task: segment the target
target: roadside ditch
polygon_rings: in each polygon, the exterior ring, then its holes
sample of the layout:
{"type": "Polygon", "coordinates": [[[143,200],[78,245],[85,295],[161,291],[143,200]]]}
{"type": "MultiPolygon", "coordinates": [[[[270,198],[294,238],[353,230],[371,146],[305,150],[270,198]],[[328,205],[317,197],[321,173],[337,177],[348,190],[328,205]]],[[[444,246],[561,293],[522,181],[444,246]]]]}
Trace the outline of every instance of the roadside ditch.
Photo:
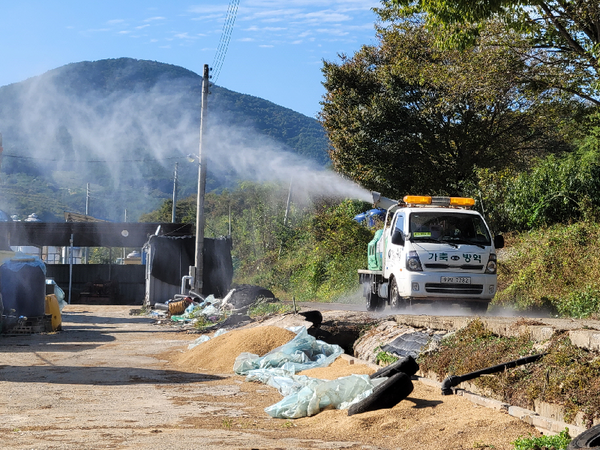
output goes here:
{"type": "MultiPolygon", "coordinates": [[[[572,438],[600,422],[600,322],[587,320],[539,319],[488,317],[470,317],[398,315],[369,325],[363,324],[363,329],[353,345],[352,353],[357,359],[384,366],[396,358],[410,355],[416,358],[420,366],[417,376],[424,383],[441,388],[442,382],[451,375],[461,375],[527,356],[545,354],[538,361],[483,376],[460,384],[452,390],[455,395],[462,395],[476,404],[503,411],[534,426],[545,434],[558,434],[567,427],[572,438]]],[[[325,313],[323,323],[328,323],[325,313]]]]}

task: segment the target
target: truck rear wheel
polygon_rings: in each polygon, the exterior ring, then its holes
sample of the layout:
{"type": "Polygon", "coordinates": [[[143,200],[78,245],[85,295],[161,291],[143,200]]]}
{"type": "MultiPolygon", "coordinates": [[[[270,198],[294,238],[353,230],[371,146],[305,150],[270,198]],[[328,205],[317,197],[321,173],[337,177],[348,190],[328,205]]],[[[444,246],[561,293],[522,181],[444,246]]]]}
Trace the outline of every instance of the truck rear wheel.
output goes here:
{"type": "Polygon", "coordinates": [[[399,291],[395,277],[391,282],[391,286],[389,296],[390,294],[390,306],[392,310],[398,310],[406,308],[407,304],[406,300],[399,295],[399,291]]]}
{"type": "Polygon", "coordinates": [[[376,311],[382,309],[381,305],[383,302],[381,298],[376,294],[372,293],[370,289],[369,289],[366,294],[366,307],[367,311],[376,311]]]}

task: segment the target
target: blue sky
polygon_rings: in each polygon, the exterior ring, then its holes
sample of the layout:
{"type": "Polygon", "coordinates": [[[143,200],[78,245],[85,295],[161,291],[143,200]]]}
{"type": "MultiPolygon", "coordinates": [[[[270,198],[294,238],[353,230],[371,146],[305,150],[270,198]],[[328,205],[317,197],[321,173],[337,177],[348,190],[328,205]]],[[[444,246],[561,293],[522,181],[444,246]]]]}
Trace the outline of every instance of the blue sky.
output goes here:
{"type": "MultiPolygon", "coordinates": [[[[24,80],[69,63],[123,57],[152,60],[182,66],[201,75],[203,64],[213,65],[230,0],[171,1],[133,0],[76,1],[68,0],[0,0],[2,31],[0,38],[0,86],[24,80]]],[[[235,23],[225,58],[216,84],[237,92],[257,96],[312,117],[317,116],[323,91],[322,59],[336,61],[338,53],[354,54],[362,45],[375,43],[374,22],[377,18],[370,8],[381,5],[377,0],[240,0],[235,23]]]]}

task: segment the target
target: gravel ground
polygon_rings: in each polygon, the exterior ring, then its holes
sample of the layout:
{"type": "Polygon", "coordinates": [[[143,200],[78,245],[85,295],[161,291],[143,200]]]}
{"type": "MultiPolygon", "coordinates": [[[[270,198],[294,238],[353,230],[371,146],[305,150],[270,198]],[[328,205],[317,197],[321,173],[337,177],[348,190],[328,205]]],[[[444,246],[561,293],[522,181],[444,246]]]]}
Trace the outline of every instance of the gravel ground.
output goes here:
{"type": "MultiPolygon", "coordinates": [[[[512,449],[510,442],[520,436],[538,433],[531,427],[503,413],[476,406],[461,397],[442,397],[438,390],[416,382],[413,393],[394,408],[347,417],[346,411],[328,410],[312,417],[294,420],[271,419],[263,409],[281,400],[280,394],[274,389],[261,384],[246,382],[242,376],[205,370],[190,371],[177,365],[175,357],[186,351],[187,343],[198,337],[167,327],[155,325],[153,319],[129,315],[130,307],[110,306],[68,305],[63,312],[63,332],[0,338],[0,447],[15,449],[160,449],[164,448],[189,449],[380,449],[512,449]]],[[[340,365],[340,377],[350,370],[340,365]]]]}

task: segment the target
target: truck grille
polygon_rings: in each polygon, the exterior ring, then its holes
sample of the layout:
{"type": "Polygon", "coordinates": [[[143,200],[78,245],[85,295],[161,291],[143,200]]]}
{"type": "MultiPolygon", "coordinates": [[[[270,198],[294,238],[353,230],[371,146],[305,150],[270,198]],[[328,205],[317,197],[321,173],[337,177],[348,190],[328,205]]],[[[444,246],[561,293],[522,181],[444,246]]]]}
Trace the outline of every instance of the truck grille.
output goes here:
{"type": "Polygon", "coordinates": [[[426,283],[425,288],[426,292],[431,293],[458,294],[480,295],[483,291],[483,285],[477,284],[454,284],[432,283],[426,283]]]}
{"type": "Polygon", "coordinates": [[[451,266],[447,264],[434,263],[430,264],[425,264],[425,268],[431,269],[435,269],[448,270],[448,269],[457,270],[457,269],[464,270],[479,271],[483,270],[483,265],[469,265],[467,264],[459,266],[451,266]]]}

